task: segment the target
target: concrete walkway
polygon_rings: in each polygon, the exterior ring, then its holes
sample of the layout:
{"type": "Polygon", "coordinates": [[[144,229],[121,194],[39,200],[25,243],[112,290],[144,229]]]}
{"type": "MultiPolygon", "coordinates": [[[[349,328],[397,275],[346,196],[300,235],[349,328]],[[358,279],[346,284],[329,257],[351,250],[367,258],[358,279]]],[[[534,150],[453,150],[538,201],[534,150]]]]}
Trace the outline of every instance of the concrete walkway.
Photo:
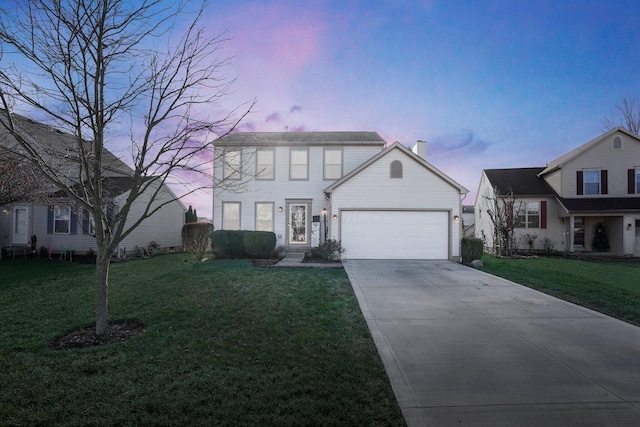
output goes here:
{"type": "Polygon", "coordinates": [[[343,262],[390,379],[395,393],[409,426],[483,425],[491,426],[640,426],[640,328],[513,283],[449,261],[379,261],[348,260],[343,262]]]}

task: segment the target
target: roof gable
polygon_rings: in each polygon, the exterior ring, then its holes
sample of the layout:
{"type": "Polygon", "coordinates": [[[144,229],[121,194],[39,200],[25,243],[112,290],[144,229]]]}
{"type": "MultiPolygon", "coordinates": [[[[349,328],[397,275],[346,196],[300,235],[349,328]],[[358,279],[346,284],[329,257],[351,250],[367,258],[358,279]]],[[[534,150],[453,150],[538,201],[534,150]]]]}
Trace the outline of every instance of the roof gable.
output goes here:
{"type": "Polygon", "coordinates": [[[548,163],[546,167],[538,174],[541,176],[561,168],[566,164],[602,142],[606,141],[617,132],[620,132],[640,142],[640,136],[637,135],[621,127],[617,127],[609,131],[580,146],[556,159],[548,163]]]}
{"type": "Polygon", "coordinates": [[[367,131],[324,131],[320,132],[241,132],[228,135],[215,142],[217,146],[263,146],[296,145],[376,145],[382,147],[387,143],[377,132],[367,131]]]}
{"type": "Polygon", "coordinates": [[[492,187],[495,187],[502,196],[511,193],[515,196],[551,196],[555,194],[553,190],[544,179],[540,178],[539,175],[545,169],[542,167],[534,167],[530,168],[491,169],[485,169],[484,172],[492,187]]]}
{"type": "Polygon", "coordinates": [[[439,177],[444,181],[464,194],[468,193],[470,191],[452,179],[429,163],[412,152],[406,147],[398,142],[395,143],[381,151],[361,165],[325,189],[325,193],[330,193],[340,186],[347,182],[352,178],[380,159],[386,156],[394,150],[398,150],[403,153],[412,160],[416,162],[439,177]]]}

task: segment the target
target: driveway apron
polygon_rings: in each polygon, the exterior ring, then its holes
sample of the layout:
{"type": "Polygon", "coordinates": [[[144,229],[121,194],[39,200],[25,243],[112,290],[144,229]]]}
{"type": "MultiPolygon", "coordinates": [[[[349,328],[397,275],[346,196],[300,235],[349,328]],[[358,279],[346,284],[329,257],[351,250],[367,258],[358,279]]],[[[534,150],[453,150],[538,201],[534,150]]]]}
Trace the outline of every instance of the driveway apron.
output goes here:
{"type": "Polygon", "coordinates": [[[450,261],[346,260],[344,265],[406,420],[409,426],[483,425],[490,426],[640,426],[640,328],[511,282],[450,261]]]}

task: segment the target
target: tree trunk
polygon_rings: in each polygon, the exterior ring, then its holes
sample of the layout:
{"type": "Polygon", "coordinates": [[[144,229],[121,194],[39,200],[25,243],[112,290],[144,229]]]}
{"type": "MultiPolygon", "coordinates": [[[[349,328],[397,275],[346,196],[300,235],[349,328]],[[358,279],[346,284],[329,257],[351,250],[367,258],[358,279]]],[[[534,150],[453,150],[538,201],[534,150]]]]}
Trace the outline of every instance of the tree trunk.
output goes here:
{"type": "Polygon", "coordinates": [[[97,336],[103,335],[107,332],[109,324],[108,305],[108,277],[110,262],[110,254],[108,250],[103,249],[98,251],[98,255],[96,261],[96,331],[97,336]]]}

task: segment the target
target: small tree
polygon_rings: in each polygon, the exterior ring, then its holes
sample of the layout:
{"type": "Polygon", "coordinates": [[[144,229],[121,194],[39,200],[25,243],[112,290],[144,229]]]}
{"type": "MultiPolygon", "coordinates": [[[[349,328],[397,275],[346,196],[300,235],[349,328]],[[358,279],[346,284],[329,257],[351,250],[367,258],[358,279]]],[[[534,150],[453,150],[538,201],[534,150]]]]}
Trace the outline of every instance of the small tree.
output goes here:
{"type": "Polygon", "coordinates": [[[616,105],[616,111],[609,116],[603,118],[603,128],[608,131],[617,127],[620,126],[636,134],[640,134],[640,106],[636,100],[632,98],[628,98],[624,97],[620,103],[616,105]]]}
{"type": "Polygon", "coordinates": [[[192,223],[197,222],[197,215],[195,212],[195,210],[193,210],[191,205],[190,205],[185,215],[185,223],[192,223]]]}
{"type": "Polygon", "coordinates": [[[182,229],[182,236],[183,246],[185,251],[193,253],[196,259],[200,261],[204,259],[204,255],[211,245],[211,235],[213,232],[213,226],[211,223],[201,222],[192,222],[184,225],[182,229]]]}
{"type": "Polygon", "coordinates": [[[488,205],[487,211],[493,227],[493,242],[495,255],[502,256],[511,256],[515,254],[517,250],[514,231],[518,224],[518,217],[516,213],[520,210],[522,202],[517,202],[510,189],[505,195],[501,195],[498,187],[493,187],[493,194],[486,194],[482,197],[487,201],[488,205]]]}

